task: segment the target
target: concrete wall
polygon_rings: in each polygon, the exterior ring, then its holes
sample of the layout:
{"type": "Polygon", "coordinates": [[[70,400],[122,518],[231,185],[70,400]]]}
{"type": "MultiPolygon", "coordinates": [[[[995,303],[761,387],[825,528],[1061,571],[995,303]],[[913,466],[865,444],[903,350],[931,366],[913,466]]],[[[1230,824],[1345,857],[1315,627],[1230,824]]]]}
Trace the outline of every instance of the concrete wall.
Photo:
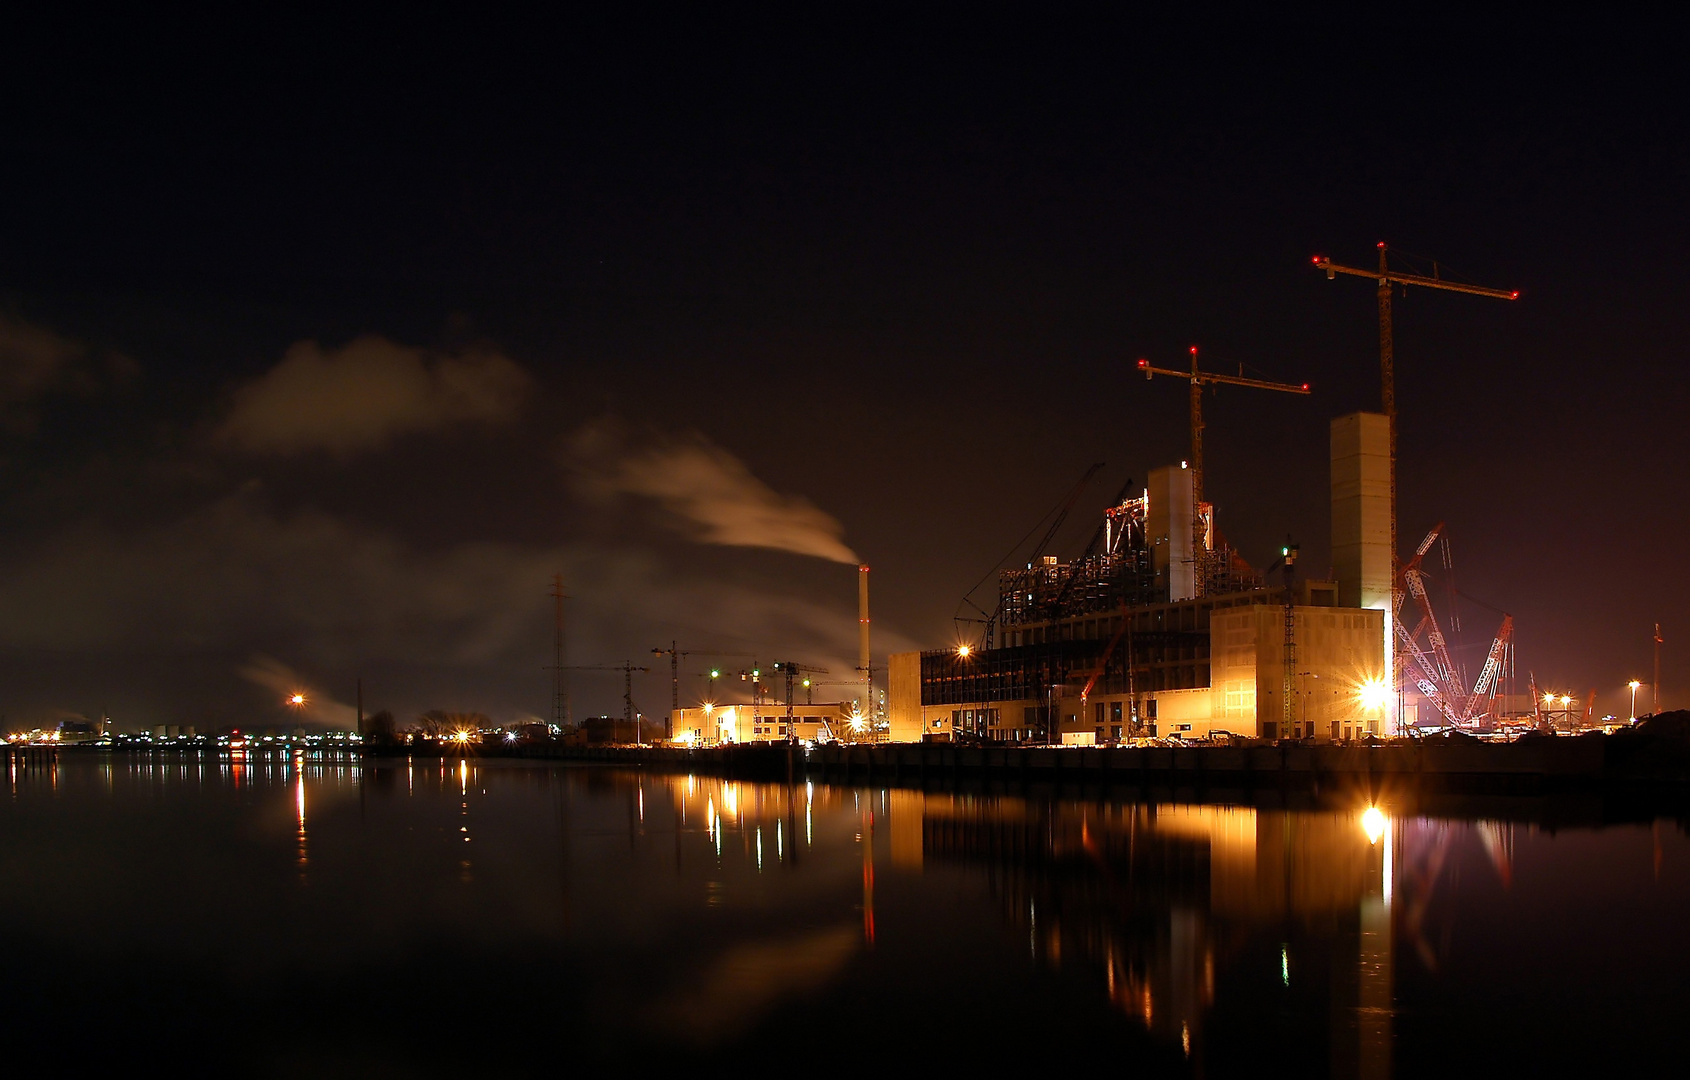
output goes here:
{"type": "Polygon", "coordinates": [[[1344,607],[1389,610],[1391,590],[1389,451],[1389,420],[1381,414],[1355,413],[1332,420],[1330,431],[1332,557],[1338,583],[1338,604],[1344,607]]]}

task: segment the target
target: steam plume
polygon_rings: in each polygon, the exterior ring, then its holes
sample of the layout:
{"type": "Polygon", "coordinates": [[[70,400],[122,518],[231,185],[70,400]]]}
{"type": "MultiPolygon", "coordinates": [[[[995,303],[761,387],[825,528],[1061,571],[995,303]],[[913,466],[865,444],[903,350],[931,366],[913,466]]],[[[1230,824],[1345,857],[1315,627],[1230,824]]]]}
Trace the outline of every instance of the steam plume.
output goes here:
{"type": "Polygon", "coordinates": [[[782,496],[752,474],[747,466],[735,456],[697,433],[679,437],[652,437],[635,449],[620,424],[603,422],[589,426],[572,440],[569,456],[584,487],[594,492],[636,495],[654,500],[670,515],[669,526],[699,542],[719,545],[773,549],[855,565],[859,557],[842,542],[843,528],[839,521],[799,496],[782,496]]]}

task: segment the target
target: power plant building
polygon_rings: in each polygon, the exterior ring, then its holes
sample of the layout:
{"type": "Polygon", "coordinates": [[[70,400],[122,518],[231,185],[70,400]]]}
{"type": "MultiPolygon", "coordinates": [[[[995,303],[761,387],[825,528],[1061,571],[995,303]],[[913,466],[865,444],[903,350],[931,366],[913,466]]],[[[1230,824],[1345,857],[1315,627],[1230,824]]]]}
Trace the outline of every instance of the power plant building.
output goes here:
{"type": "Polygon", "coordinates": [[[1000,573],[999,601],[980,646],[894,654],[889,663],[888,702],[892,741],[971,738],[1010,741],[1046,740],[1054,730],[1065,744],[1105,744],[1142,737],[1204,738],[1222,732],[1242,737],[1345,740],[1388,733],[1390,705],[1386,615],[1390,605],[1388,434],[1382,415],[1353,413],[1332,423],[1332,486],[1334,579],[1272,583],[1225,545],[1209,503],[1193,503],[1190,472],[1182,466],[1154,469],[1142,494],[1106,509],[1097,537],[1082,556],[1066,563],[1051,557],[1000,573]]]}

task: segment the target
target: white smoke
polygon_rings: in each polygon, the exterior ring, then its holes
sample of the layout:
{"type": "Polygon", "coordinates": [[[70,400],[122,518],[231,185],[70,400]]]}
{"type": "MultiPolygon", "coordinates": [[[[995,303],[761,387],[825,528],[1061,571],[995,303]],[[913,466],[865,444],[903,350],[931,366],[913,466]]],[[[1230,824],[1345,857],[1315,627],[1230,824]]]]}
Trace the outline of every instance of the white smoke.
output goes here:
{"type": "Polygon", "coordinates": [[[780,494],[758,479],[740,459],[696,432],[681,436],[651,435],[636,439],[619,423],[604,421],[589,426],[570,440],[565,456],[584,492],[597,495],[624,494],[652,499],[668,513],[667,525],[699,543],[778,550],[854,565],[859,558],[842,540],[844,529],[839,521],[801,497],[780,494]]]}

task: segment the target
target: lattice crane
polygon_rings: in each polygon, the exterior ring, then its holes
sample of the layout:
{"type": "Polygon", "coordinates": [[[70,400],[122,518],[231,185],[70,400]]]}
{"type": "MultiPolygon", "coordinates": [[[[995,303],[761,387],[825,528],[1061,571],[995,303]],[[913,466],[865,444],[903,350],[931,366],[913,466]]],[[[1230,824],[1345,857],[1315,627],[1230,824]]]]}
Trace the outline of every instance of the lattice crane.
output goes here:
{"type": "Polygon", "coordinates": [[[1140,359],[1137,365],[1148,380],[1157,374],[1188,379],[1191,438],[1191,465],[1193,496],[1192,555],[1194,566],[1194,592],[1201,597],[1205,591],[1207,540],[1208,529],[1201,508],[1203,496],[1204,470],[1202,396],[1203,386],[1230,385],[1308,395],[1311,391],[1309,383],[1293,384],[1201,371],[1198,366],[1198,348],[1192,345],[1190,352],[1191,366],[1189,371],[1153,367],[1147,359],[1140,359]]]}

